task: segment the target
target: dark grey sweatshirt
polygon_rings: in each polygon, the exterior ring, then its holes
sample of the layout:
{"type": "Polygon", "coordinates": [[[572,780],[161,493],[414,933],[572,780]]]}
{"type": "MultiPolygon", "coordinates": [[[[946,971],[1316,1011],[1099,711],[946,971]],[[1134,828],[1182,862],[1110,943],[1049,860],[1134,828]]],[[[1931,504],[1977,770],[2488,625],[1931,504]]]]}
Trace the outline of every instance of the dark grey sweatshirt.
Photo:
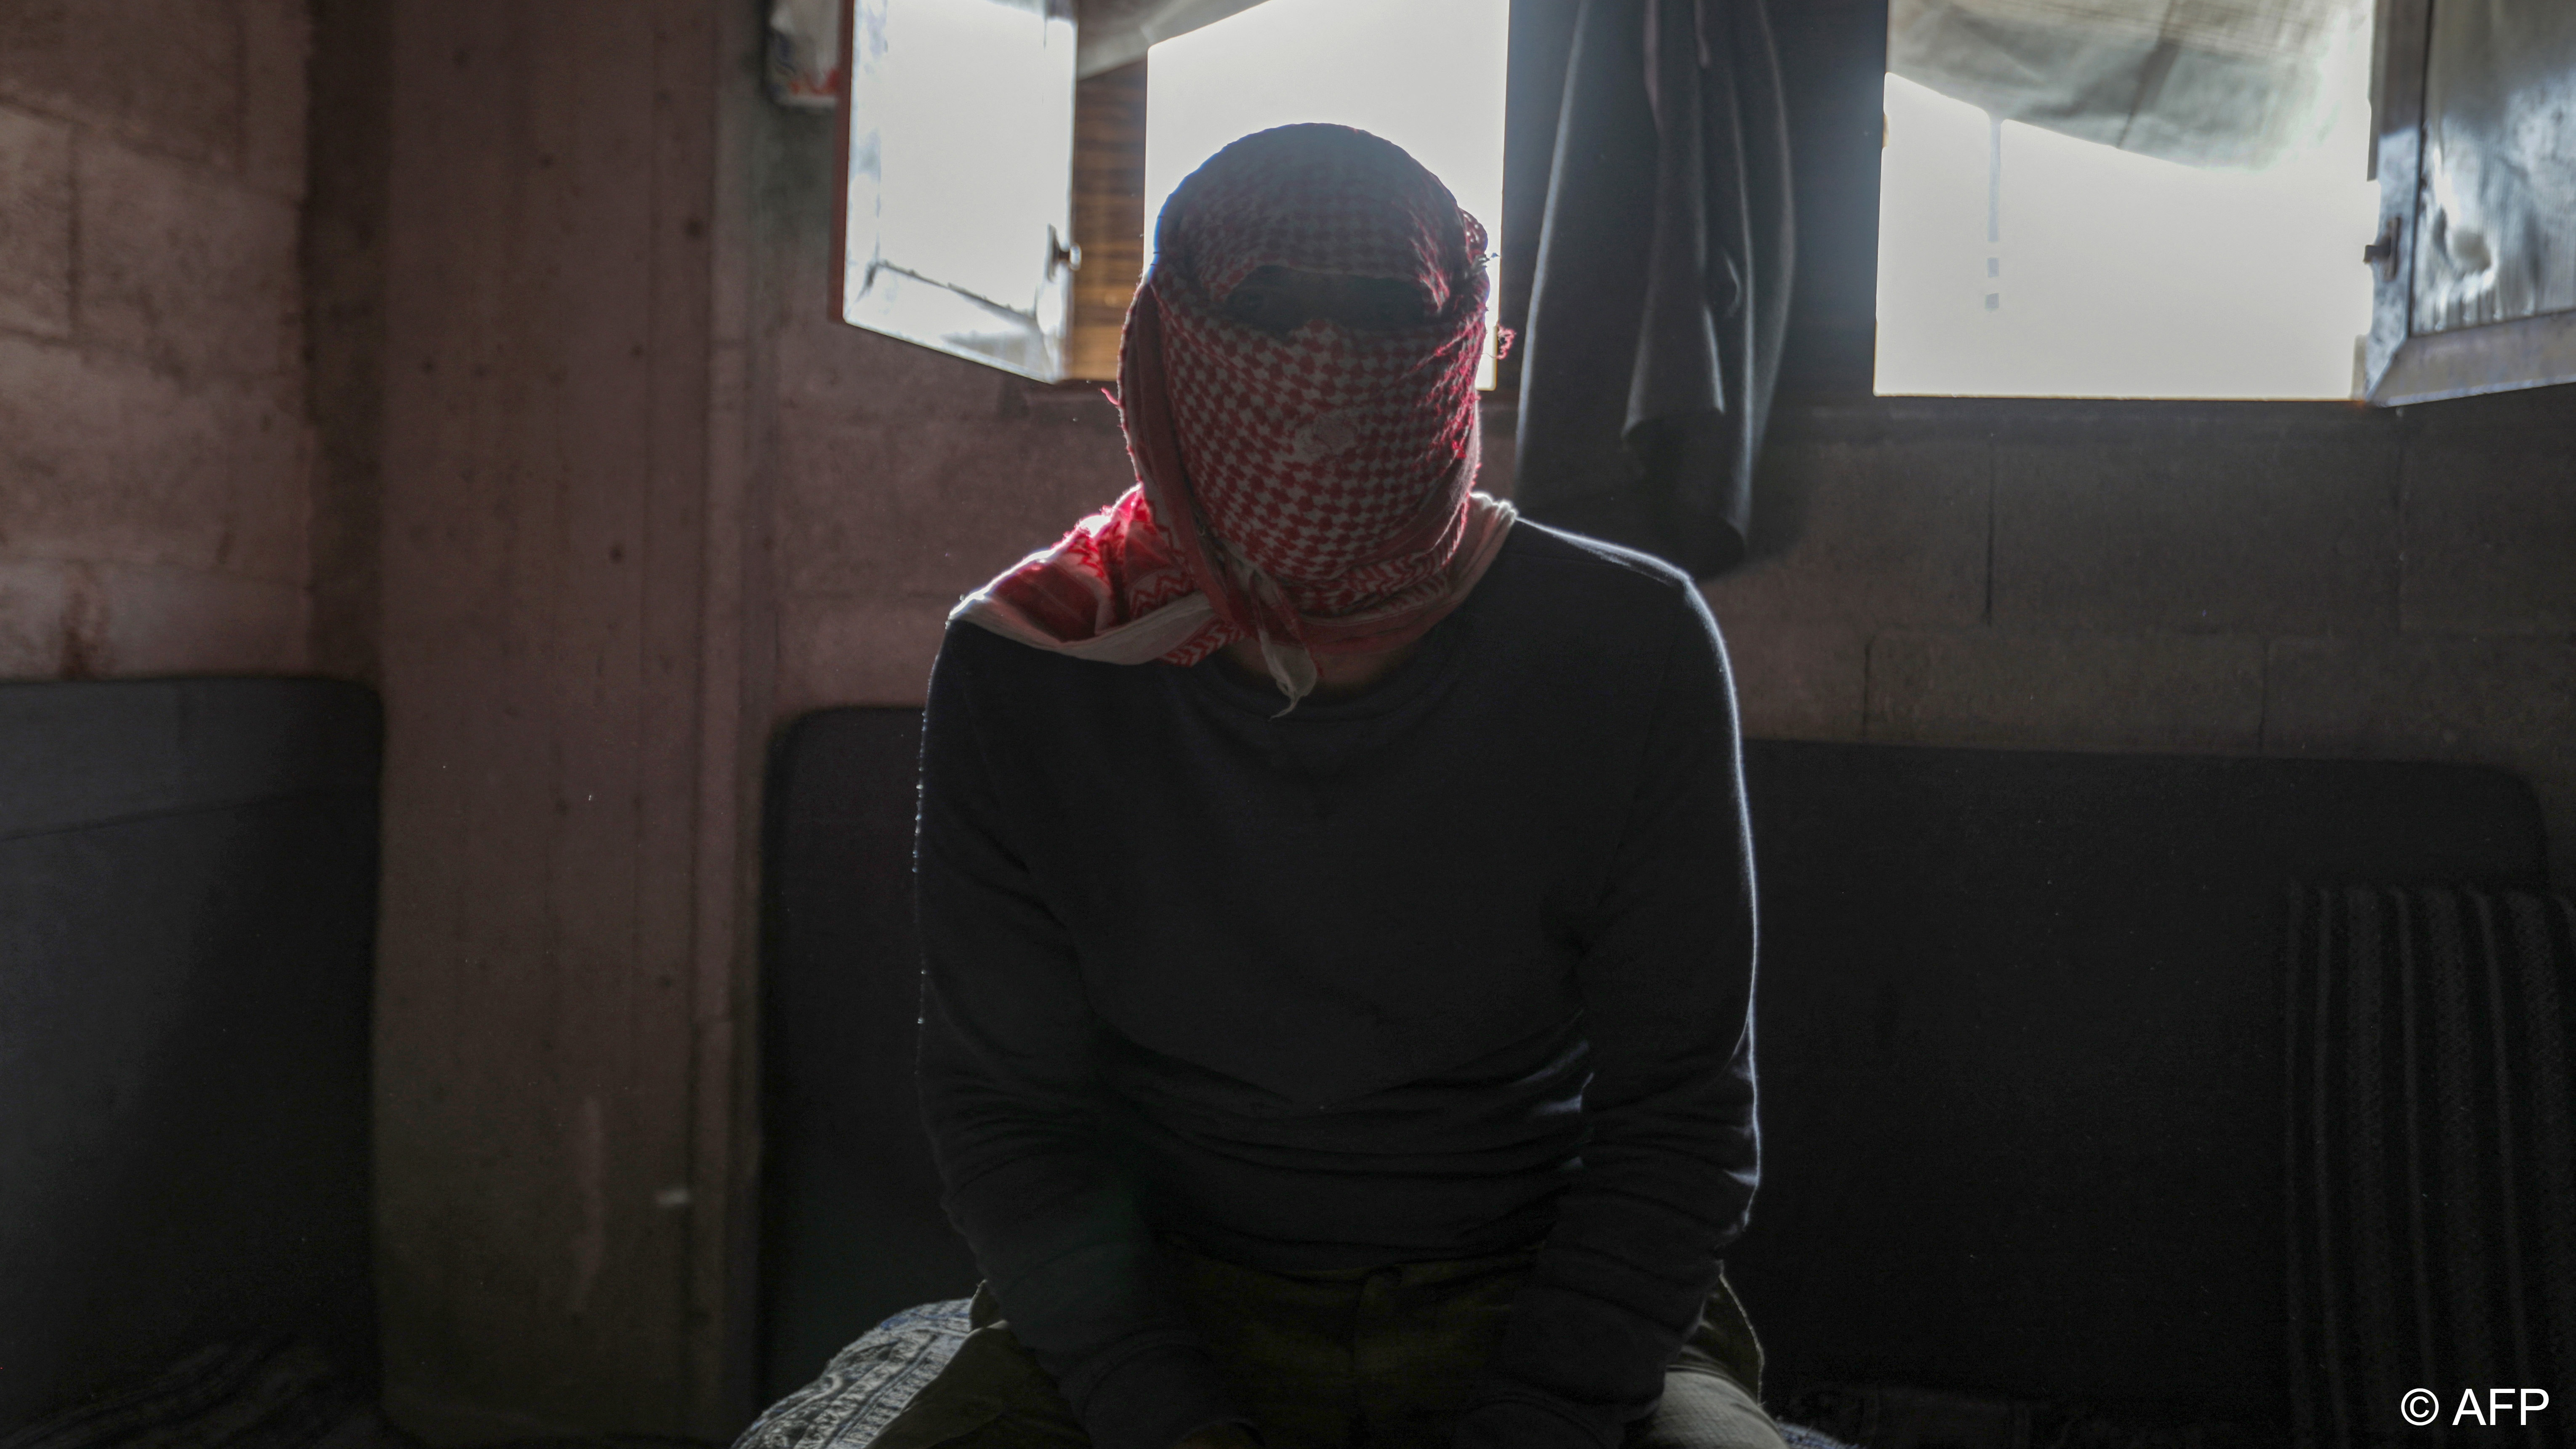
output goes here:
{"type": "Polygon", "coordinates": [[[1192,1430],[1238,1417],[1187,1323],[1149,1271],[1153,1233],[1178,1232],[1220,1258],[1278,1270],[1462,1258],[1544,1243],[1457,1445],[1609,1449],[1653,1403],[1755,1190],[1751,872],[1731,686],[1714,622],[1687,578],[1643,556],[1520,521],[1476,590],[1395,673],[1360,696],[1279,713],[1283,697],[1213,661],[1191,668],[1082,662],[953,625],[933,673],[922,762],[917,898],[926,960],[920,1090],[948,1202],[1012,1328],[1053,1375],[1101,1449],[1166,1449],[1192,1430]]]}

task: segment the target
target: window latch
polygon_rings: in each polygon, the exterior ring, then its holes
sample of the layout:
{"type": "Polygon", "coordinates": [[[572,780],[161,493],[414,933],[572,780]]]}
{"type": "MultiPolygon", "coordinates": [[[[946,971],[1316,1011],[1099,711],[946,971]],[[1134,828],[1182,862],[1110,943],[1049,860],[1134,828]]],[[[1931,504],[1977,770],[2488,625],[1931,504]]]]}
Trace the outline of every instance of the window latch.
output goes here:
{"type": "Polygon", "coordinates": [[[2385,222],[2380,236],[2366,246],[2363,253],[2363,261],[2374,268],[2375,273],[2384,279],[2392,278],[2397,257],[2400,223],[2399,217],[2391,216],[2385,222]]]}

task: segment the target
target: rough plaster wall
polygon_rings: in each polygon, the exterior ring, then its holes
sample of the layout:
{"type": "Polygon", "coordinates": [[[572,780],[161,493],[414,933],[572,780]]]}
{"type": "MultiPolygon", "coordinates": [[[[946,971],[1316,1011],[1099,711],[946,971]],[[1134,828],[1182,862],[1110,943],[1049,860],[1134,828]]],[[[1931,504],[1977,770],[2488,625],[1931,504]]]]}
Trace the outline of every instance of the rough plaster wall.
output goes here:
{"type": "Polygon", "coordinates": [[[301,0],[60,0],[0,7],[0,676],[26,678],[297,670],[306,666],[308,472],[297,241],[304,182],[306,14],[301,0]]]}
{"type": "Polygon", "coordinates": [[[377,678],[381,580],[378,566],[383,434],[384,236],[390,126],[391,8],[381,0],[313,0],[308,183],[302,250],[311,415],[316,447],[310,536],[312,616],[309,666],[318,673],[374,684],[377,678]]]}
{"type": "Polygon", "coordinates": [[[747,889],[760,731],[740,729],[747,697],[766,708],[767,678],[745,684],[748,544],[741,430],[738,232],[752,205],[729,192],[729,112],[754,85],[754,8],[687,1],[394,0],[384,258],[380,676],[387,721],[377,1035],[377,1243],[388,1407],[405,1427],[441,1443],[603,1432],[730,1436],[741,1408],[721,1380],[740,1258],[727,1213],[748,1178],[730,1135],[740,1077],[733,1006],[752,951],[747,889]]]}
{"type": "Polygon", "coordinates": [[[1769,736],[2027,747],[2454,760],[2506,766],[2532,783],[2548,815],[2557,880],[2576,886],[2576,397],[2558,389],[2371,413],[2330,405],[1885,404],[1786,411],[1768,459],[1777,526],[1798,534],[1784,554],[1707,588],[1735,655],[1748,731],[1769,736]]]}

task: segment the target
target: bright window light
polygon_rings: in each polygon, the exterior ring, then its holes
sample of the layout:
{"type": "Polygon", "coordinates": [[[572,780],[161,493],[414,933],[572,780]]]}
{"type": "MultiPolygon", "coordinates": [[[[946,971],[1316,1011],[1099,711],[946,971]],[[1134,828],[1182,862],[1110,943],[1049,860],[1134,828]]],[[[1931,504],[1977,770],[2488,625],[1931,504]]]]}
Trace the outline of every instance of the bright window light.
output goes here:
{"type": "Polygon", "coordinates": [[[2367,180],[2367,37],[2335,54],[2311,140],[2262,170],[2195,169],[2013,122],[1995,125],[1984,110],[1888,75],[1878,277],[1876,390],[1881,394],[2170,398],[2351,398],[2357,340],[2371,325],[2372,275],[2361,254],[2378,226],[2378,187],[2367,180]]]}
{"type": "MultiPolygon", "coordinates": [[[[1374,133],[1402,147],[1442,180],[1466,210],[1500,238],[1508,0],[1268,0],[1231,17],[1152,47],[1148,69],[1145,183],[1148,238],[1168,196],[1182,179],[1225,144],[1258,130],[1300,122],[1337,122],[1374,133]]],[[[1495,382],[1491,322],[1480,386],[1495,382]]]]}

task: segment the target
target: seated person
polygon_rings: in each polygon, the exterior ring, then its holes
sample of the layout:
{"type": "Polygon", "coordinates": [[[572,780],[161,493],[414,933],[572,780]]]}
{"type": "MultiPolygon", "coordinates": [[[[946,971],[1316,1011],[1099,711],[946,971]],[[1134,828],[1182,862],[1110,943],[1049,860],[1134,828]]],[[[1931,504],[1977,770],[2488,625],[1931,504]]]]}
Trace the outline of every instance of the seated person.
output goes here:
{"type": "Polygon", "coordinates": [[[887,1447],[1514,1449],[1780,1445],[1756,1398],[1759,1352],[1719,1269],[1755,1189],[1750,866],[1732,691],[1715,624],[1688,577],[1644,556],[1535,525],[1471,487],[1478,461],[1476,372],[1486,332],[1485,234],[1436,179],[1391,143],[1343,127],[1263,131],[1219,152],[1173,194],[1125,329],[1119,398],[1139,486],[961,604],[936,664],[924,729],[917,889],[925,959],[920,1091],[951,1214],[987,1275],[965,1346],[877,1441],[887,1447]]]}

